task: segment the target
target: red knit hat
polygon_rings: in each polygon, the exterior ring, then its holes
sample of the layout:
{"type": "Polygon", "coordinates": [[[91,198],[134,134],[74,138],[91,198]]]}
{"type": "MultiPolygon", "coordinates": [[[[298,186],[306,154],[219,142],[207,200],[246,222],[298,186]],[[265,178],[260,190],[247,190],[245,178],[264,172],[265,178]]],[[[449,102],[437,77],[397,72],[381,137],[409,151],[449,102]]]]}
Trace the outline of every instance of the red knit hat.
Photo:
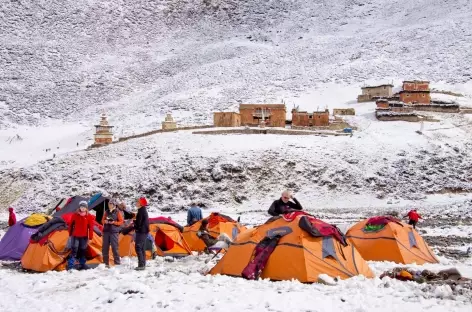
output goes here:
{"type": "Polygon", "coordinates": [[[138,199],[138,203],[139,202],[141,206],[147,206],[148,204],[148,202],[146,198],[145,197],[141,197],[138,199]]]}

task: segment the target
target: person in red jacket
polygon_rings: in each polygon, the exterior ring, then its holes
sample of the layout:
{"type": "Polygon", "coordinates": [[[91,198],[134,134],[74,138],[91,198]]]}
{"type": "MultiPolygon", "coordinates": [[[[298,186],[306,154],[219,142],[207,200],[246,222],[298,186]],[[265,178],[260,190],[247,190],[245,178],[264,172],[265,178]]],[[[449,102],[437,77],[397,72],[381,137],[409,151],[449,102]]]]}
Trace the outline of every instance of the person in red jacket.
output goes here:
{"type": "Polygon", "coordinates": [[[88,244],[89,240],[93,239],[94,217],[88,213],[88,205],[86,201],[81,201],[79,204],[79,208],[76,213],[72,216],[71,220],[71,224],[69,230],[71,254],[68,263],[67,270],[73,269],[77,258],[79,261],[79,269],[87,269],[86,262],[86,251],[88,244]]]}
{"type": "Polygon", "coordinates": [[[421,217],[417,212],[417,210],[415,209],[412,210],[411,209],[405,217],[407,217],[409,218],[409,222],[408,224],[413,226],[414,229],[416,229],[416,225],[421,217]]]}
{"type": "Polygon", "coordinates": [[[16,216],[14,212],[14,209],[11,207],[9,207],[9,215],[8,224],[10,227],[16,224],[16,216]]]}

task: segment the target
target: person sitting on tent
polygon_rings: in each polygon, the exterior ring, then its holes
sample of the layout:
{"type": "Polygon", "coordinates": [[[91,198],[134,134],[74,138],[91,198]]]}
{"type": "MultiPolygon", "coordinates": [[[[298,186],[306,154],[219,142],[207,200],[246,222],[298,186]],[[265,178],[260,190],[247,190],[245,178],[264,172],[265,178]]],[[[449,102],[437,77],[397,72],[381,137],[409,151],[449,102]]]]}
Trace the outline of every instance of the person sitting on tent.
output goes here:
{"type": "Polygon", "coordinates": [[[137,200],[136,205],[138,212],[134,223],[134,227],[136,236],[135,241],[135,247],[136,253],[138,257],[138,267],[135,268],[135,270],[145,270],[146,263],[145,246],[146,240],[148,235],[150,231],[149,224],[149,218],[147,208],[148,203],[145,197],[142,197],[137,200]]]}
{"type": "Polygon", "coordinates": [[[79,260],[80,269],[87,269],[86,262],[86,250],[88,246],[88,242],[93,239],[94,218],[88,212],[88,205],[86,201],[81,201],[79,204],[79,209],[72,215],[69,231],[70,248],[72,252],[68,261],[67,269],[69,270],[74,268],[75,262],[78,257],[79,260]]]}
{"type": "Polygon", "coordinates": [[[203,219],[201,223],[201,225],[197,233],[197,235],[205,244],[206,245],[205,252],[208,253],[208,247],[210,247],[216,244],[218,240],[211,236],[208,231],[207,226],[208,228],[208,221],[207,219],[203,219]]]}
{"type": "Polygon", "coordinates": [[[8,208],[9,212],[8,226],[10,226],[10,227],[16,224],[16,216],[14,212],[14,209],[11,207],[8,208]]]}
{"type": "Polygon", "coordinates": [[[102,222],[103,226],[103,240],[102,251],[103,259],[105,266],[109,267],[109,250],[111,245],[115,265],[120,265],[120,258],[118,250],[119,233],[124,219],[121,211],[117,207],[117,203],[116,199],[111,199],[108,204],[108,208],[105,212],[103,216],[102,222]]]}
{"type": "Polygon", "coordinates": [[[301,210],[303,209],[301,205],[296,198],[294,198],[290,191],[286,190],[282,194],[281,198],[273,202],[268,211],[269,215],[275,216],[286,213],[291,212],[294,210],[301,210]],[[293,202],[289,200],[291,200],[292,198],[293,202]]]}
{"type": "Polygon", "coordinates": [[[197,205],[193,203],[192,204],[190,208],[187,213],[187,226],[190,226],[199,221],[203,219],[202,215],[202,211],[200,207],[197,205]]]}
{"type": "Polygon", "coordinates": [[[415,209],[411,210],[410,210],[406,216],[403,217],[409,217],[409,221],[408,224],[413,226],[414,229],[416,229],[416,225],[421,217],[417,212],[417,210],[415,209]]]}

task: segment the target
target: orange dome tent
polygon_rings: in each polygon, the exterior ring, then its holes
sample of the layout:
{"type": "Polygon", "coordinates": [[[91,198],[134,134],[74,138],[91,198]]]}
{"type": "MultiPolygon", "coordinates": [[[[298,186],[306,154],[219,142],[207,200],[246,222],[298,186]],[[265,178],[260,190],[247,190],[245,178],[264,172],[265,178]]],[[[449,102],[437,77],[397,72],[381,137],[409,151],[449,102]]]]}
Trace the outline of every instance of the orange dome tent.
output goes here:
{"type": "Polygon", "coordinates": [[[210,274],[221,274],[233,276],[241,276],[251,279],[258,279],[258,274],[248,277],[247,271],[260,253],[267,256],[265,265],[257,267],[261,278],[268,278],[272,280],[289,280],[296,279],[301,282],[317,282],[319,274],[326,274],[332,277],[348,278],[360,274],[370,278],[374,276],[367,263],[352,245],[347,244],[343,234],[335,227],[317,219],[303,212],[297,212],[271,218],[264,224],[253,229],[241,233],[231,245],[221,260],[211,269],[210,274]],[[264,241],[276,239],[272,250],[258,253],[264,241]]]}
{"type": "MultiPolygon", "coordinates": [[[[27,248],[21,259],[21,264],[24,269],[39,272],[46,272],[52,270],[56,270],[60,271],[66,269],[66,260],[70,253],[70,250],[66,248],[67,243],[69,236],[67,221],[71,219],[67,213],[64,219],[60,217],[53,218],[53,219],[39,228],[37,233],[33,235],[27,248]]],[[[101,253],[102,245],[102,241],[101,232],[99,228],[95,226],[93,239],[89,243],[86,257],[88,265],[96,265],[103,262],[101,253]]]]}
{"type": "Polygon", "coordinates": [[[351,227],[347,232],[346,236],[351,243],[355,246],[364,259],[376,261],[392,261],[397,263],[408,264],[415,263],[420,265],[426,263],[439,263],[432,251],[423,239],[411,225],[408,225],[393,217],[388,217],[378,216],[360,222],[351,227]]]}
{"type": "MultiPolygon", "coordinates": [[[[154,242],[157,248],[157,255],[162,256],[166,256],[179,257],[186,256],[191,254],[191,250],[180,231],[184,228],[169,218],[161,217],[157,218],[150,218],[150,233],[154,239],[154,242]]],[[[119,243],[119,253],[121,257],[131,256],[136,257],[134,240],[134,236],[132,233],[126,235],[120,234],[119,243]]],[[[151,251],[146,251],[146,258],[149,259],[152,257],[151,251]]]]}
{"type": "MultiPolygon", "coordinates": [[[[216,238],[222,233],[226,234],[233,240],[242,232],[247,229],[239,223],[228,216],[222,214],[216,213],[211,213],[207,218],[203,218],[208,220],[208,231],[210,235],[216,238]]],[[[202,219],[192,225],[184,227],[183,234],[185,239],[189,245],[192,251],[203,251],[206,247],[202,239],[197,236],[197,232],[198,232],[202,222],[202,219]]]]}

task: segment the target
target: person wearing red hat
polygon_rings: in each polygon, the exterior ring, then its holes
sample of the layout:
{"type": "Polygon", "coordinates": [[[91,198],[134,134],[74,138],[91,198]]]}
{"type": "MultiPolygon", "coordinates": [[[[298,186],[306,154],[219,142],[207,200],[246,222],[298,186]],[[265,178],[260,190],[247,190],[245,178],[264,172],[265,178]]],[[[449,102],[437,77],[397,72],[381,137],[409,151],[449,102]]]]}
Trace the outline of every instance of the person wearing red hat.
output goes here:
{"type": "Polygon", "coordinates": [[[145,246],[146,239],[149,232],[149,218],[147,208],[148,203],[145,197],[141,197],[136,201],[136,206],[138,210],[134,224],[135,234],[136,235],[135,242],[135,247],[136,253],[138,257],[138,267],[135,268],[135,270],[144,270],[146,265],[145,246]]]}
{"type": "Polygon", "coordinates": [[[16,216],[14,212],[14,209],[11,207],[9,207],[9,215],[8,224],[10,227],[16,224],[16,216]]]}

